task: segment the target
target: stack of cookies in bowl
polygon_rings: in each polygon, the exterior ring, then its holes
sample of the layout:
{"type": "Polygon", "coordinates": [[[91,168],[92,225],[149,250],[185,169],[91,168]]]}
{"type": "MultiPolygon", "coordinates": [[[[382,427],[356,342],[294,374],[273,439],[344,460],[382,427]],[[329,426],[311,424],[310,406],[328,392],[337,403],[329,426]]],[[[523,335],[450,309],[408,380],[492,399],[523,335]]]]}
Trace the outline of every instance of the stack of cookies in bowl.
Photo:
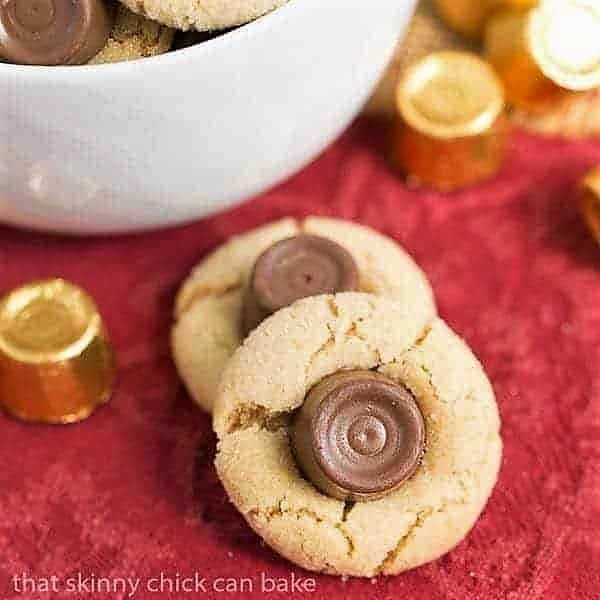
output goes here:
{"type": "Polygon", "coordinates": [[[431,288],[423,272],[397,243],[366,227],[336,219],[309,217],[303,220],[284,219],[233,238],[208,256],[193,270],[177,296],[172,344],[176,365],[193,399],[212,416],[218,443],[215,467],[229,497],[251,527],[277,552],[306,569],[338,575],[365,576],[396,574],[438,558],[465,537],[481,513],[497,479],[501,456],[500,420],[492,388],[479,362],[465,343],[438,317],[431,288]]]}
{"type": "MultiPolygon", "coordinates": [[[[7,0],[0,3],[0,61],[17,64],[58,66],[109,63],[135,59],[160,54],[171,49],[177,31],[217,32],[246,23],[284,4],[288,0],[253,0],[245,2],[234,0],[208,0],[203,2],[151,0],[32,0],[7,0]]],[[[202,41],[206,37],[198,36],[196,41],[202,41]]]]}

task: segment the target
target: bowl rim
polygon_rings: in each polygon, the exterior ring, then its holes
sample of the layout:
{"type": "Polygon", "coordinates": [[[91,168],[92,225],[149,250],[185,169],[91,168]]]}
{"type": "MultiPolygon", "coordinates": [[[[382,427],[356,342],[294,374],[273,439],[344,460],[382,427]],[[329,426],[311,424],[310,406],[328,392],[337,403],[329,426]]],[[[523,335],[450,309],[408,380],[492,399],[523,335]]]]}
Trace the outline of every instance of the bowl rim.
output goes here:
{"type": "Polygon", "coordinates": [[[0,75],[37,76],[43,77],[52,74],[52,78],[66,77],[70,74],[82,75],[102,72],[105,76],[110,73],[126,72],[138,68],[149,68],[153,65],[166,65],[185,57],[198,57],[202,54],[216,51],[221,47],[235,42],[240,39],[255,35],[285,19],[302,3],[298,0],[289,0],[284,4],[247,23],[235,26],[230,30],[213,38],[188,47],[175,50],[169,50],[157,55],[109,63],[74,65],[26,65],[0,62],[0,75]]]}

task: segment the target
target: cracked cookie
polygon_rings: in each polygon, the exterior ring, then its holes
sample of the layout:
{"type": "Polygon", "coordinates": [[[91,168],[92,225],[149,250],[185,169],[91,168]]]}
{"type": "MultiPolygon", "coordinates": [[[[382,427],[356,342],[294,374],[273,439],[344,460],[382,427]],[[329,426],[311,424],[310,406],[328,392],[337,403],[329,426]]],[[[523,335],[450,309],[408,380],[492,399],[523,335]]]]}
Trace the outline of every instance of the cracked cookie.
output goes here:
{"type": "Polygon", "coordinates": [[[246,0],[242,2],[238,0],[204,0],[200,1],[180,0],[122,0],[131,10],[171,27],[185,31],[192,29],[200,31],[210,31],[230,28],[247,23],[285,4],[288,0],[246,0]]]}
{"type": "Polygon", "coordinates": [[[432,291],[424,274],[409,256],[395,242],[371,229],[347,221],[317,217],[309,217],[301,221],[289,218],[272,223],[233,238],[204,259],[185,281],[176,299],[175,322],[172,333],[172,351],[177,368],[193,399],[205,410],[211,411],[220,377],[227,361],[249,331],[266,315],[287,304],[296,297],[351,289],[392,298],[400,302],[406,311],[415,315],[415,319],[429,319],[436,314],[432,291]]]}
{"type": "MultiPolygon", "coordinates": [[[[407,311],[399,302],[367,294],[353,292],[303,299],[267,318],[245,341],[225,368],[214,410],[214,427],[219,439],[215,465],[229,497],[253,529],[278,552],[303,568],[334,574],[360,576],[396,574],[435,559],[449,551],[466,536],[483,509],[497,479],[501,456],[500,422],[492,388],[479,362],[464,342],[439,318],[407,311]],[[332,496],[313,484],[309,468],[298,460],[294,429],[309,397],[334,375],[369,371],[404,390],[408,409],[413,398],[424,423],[424,447],[415,470],[383,496],[365,501],[332,496]]],[[[385,446],[385,435],[377,432],[378,424],[359,424],[359,445],[367,455],[385,446]]],[[[341,427],[348,439],[355,434],[353,421],[341,427]]]]}

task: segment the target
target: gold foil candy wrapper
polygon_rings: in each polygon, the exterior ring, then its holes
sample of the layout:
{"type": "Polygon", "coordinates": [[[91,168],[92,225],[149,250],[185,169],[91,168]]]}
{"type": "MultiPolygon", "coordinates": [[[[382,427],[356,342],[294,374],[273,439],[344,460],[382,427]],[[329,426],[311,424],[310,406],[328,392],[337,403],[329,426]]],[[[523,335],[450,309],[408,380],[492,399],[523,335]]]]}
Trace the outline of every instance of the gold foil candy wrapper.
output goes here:
{"type": "Polygon", "coordinates": [[[0,405],[5,411],[22,420],[41,423],[64,424],[78,422],[91,415],[98,406],[108,401],[112,389],[114,366],[112,351],[99,313],[92,299],[80,288],[61,279],[53,279],[33,282],[14,290],[0,299],[0,405]]]}
{"type": "Polygon", "coordinates": [[[521,10],[525,10],[536,5],[539,0],[436,0],[438,11],[446,23],[454,30],[468,37],[477,38],[482,35],[487,21],[494,11],[507,8],[521,10]]]}
{"type": "Polygon", "coordinates": [[[476,183],[494,175],[502,164],[505,153],[507,128],[504,112],[504,95],[502,85],[492,68],[474,53],[447,51],[432,54],[413,65],[399,82],[396,95],[397,118],[390,150],[392,163],[407,175],[409,183],[429,186],[443,190],[452,190],[476,183]]]}
{"type": "Polygon", "coordinates": [[[543,0],[537,7],[529,11],[503,10],[494,14],[487,24],[485,32],[485,54],[498,72],[505,85],[508,102],[532,112],[544,112],[577,97],[577,92],[588,90],[600,86],[600,3],[595,0],[543,0]]]}
{"type": "Polygon", "coordinates": [[[584,219],[595,240],[600,244],[600,165],[590,172],[582,181],[579,194],[581,211],[584,219]]]}
{"type": "Polygon", "coordinates": [[[365,115],[391,120],[395,113],[395,93],[397,83],[401,75],[417,61],[431,53],[447,50],[476,50],[476,45],[445,25],[439,17],[434,5],[434,0],[421,0],[418,4],[415,14],[406,33],[395,49],[394,55],[384,75],[370,100],[365,108],[365,115]]]}

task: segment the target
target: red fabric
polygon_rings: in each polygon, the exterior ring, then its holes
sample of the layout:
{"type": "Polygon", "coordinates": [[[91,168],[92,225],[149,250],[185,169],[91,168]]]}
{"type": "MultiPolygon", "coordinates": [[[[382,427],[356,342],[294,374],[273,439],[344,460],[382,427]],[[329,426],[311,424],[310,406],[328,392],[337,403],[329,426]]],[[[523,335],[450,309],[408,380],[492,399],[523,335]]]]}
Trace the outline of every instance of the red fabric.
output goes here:
{"type": "MultiPolygon", "coordinates": [[[[410,251],[432,279],[442,316],[469,342],[485,366],[494,385],[502,415],[505,450],[500,480],[485,512],[469,537],[443,559],[401,576],[362,581],[316,576],[316,590],[297,597],[333,600],[344,598],[510,599],[599,599],[600,595],[600,252],[583,225],[576,208],[575,183],[587,169],[600,162],[600,143],[551,141],[516,133],[506,167],[498,178],[477,188],[448,196],[426,191],[408,191],[387,167],[380,151],[381,131],[360,122],[309,168],[284,185],[232,211],[180,228],[137,236],[95,239],[72,239],[0,229],[0,291],[41,276],[61,275],[86,287],[100,305],[119,357],[119,380],[112,402],[83,424],[69,427],[28,426],[0,415],[0,598],[125,598],[124,594],[15,593],[12,576],[24,573],[37,577],[57,576],[63,583],[71,576],[140,577],[142,587],[151,577],[201,574],[209,586],[219,577],[254,577],[256,590],[246,598],[260,598],[259,573],[290,579],[292,573],[309,577],[264,546],[227,501],[212,465],[215,442],[208,417],[194,407],[182,387],[170,359],[168,341],[174,292],[192,265],[228,236],[285,215],[325,214],[354,219],[394,237],[410,251]]],[[[194,594],[143,592],[134,598],[185,598],[194,594]]],[[[229,598],[243,595],[207,591],[197,597],[229,598]]],[[[264,597],[286,598],[282,592],[264,597]]]]}

